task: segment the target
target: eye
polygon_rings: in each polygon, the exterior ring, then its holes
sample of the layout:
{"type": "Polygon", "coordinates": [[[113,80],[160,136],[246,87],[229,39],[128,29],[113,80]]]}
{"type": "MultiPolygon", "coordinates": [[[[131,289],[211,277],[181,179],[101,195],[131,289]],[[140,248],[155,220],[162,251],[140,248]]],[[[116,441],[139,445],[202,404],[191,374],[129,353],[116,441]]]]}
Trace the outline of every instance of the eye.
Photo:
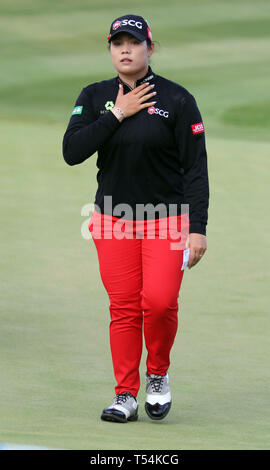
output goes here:
{"type": "Polygon", "coordinates": [[[122,42],[121,38],[115,38],[111,41],[112,43],[112,44],[116,46],[121,45],[122,42]]]}

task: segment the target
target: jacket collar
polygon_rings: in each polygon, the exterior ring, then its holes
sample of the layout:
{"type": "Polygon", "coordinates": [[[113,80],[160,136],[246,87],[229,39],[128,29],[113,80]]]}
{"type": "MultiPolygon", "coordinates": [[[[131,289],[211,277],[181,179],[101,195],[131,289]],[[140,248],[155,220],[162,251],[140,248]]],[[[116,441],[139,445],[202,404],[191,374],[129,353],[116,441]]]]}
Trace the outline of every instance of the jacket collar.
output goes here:
{"type": "MultiPolygon", "coordinates": [[[[154,79],[155,75],[150,66],[149,64],[147,73],[141,78],[137,80],[136,79],[135,86],[136,87],[147,81],[150,81],[154,79]]],[[[119,77],[119,74],[116,78],[117,83],[123,83],[124,86],[128,88],[128,90],[131,90],[131,87],[119,77]]]]}

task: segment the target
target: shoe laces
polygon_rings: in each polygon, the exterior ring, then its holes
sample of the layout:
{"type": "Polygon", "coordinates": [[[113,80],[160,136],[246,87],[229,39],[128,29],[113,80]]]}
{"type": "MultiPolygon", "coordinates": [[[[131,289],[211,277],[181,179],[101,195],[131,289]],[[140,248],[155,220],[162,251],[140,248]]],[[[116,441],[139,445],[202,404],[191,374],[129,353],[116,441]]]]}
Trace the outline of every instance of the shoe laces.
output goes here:
{"type": "Polygon", "coordinates": [[[117,394],[115,397],[114,402],[116,404],[120,404],[120,405],[126,402],[128,398],[132,397],[133,398],[134,398],[132,394],[129,392],[125,392],[121,394],[117,394]]]}
{"type": "Polygon", "coordinates": [[[165,376],[161,376],[153,374],[151,374],[150,376],[149,374],[150,384],[151,386],[153,391],[156,392],[160,393],[163,387],[163,383],[164,383],[165,376]]]}

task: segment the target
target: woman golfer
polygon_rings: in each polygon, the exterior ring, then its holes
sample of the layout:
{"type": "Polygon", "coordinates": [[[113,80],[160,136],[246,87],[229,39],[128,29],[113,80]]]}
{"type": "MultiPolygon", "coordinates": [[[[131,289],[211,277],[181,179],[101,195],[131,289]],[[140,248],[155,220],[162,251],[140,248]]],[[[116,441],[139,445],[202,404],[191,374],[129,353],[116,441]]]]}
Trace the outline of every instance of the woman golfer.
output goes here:
{"type": "Polygon", "coordinates": [[[170,363],[170,353],[177,330],[178,297],[185,266],[192,267],[200,260],[206,250],[206,229],[208,214],[209,189],[204,129],[201,115],[193,95],[184,87],[157,74],[150,68],[149,59],[155,49],[149,24],[140,16],[127,14],[113,21],[108,38],[110,52],[117,76],[111,79],[93,83],[83,88],[77,100],[63,139],[63,157],[69,165],[80,164],[97,151],[98,185],[95,201],[95,207],[89,225],[97,251],[101,278],[110,300],[110,344],[116,384],[114,402],[102,411],[102,420],[119,422],[136,421],[138,417],[138,404],[136,399],[140,385],[139,369],[144,338],[147,351],[146,372],[146,391],[145,410],[150,418],[156,420],[162,419],[167,415],[172,403],[169,382],[168,370],[170,363]]]}

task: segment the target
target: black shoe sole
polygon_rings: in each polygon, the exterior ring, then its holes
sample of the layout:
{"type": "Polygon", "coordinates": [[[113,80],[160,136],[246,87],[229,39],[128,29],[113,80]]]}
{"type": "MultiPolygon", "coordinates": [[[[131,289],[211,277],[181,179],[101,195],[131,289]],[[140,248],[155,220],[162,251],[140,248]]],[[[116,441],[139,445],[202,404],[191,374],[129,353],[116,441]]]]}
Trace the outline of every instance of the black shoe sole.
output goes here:
{"type": "Polygon", "coordinates": [[[161,420],[165,418],[169,412],[170,411],[172,402],[171,401],[168,407],[162,416],[157,417],[150,414],[148,409],[147,408],[147,403],[145,403],[145,410],[148,416],[153,420],[161,420]]]}
{"type": "Polygon", "coordinates": [[[107,413],[103,412],[101,416],[101,419],[105,421],[116,422],[121,423],[125,423],[129,421],[133,422],[138,420],[138,414],[133,415],[128,418],[123,417],[123,418],[118,415],[115,415],[111,413],[107,413]]]}

